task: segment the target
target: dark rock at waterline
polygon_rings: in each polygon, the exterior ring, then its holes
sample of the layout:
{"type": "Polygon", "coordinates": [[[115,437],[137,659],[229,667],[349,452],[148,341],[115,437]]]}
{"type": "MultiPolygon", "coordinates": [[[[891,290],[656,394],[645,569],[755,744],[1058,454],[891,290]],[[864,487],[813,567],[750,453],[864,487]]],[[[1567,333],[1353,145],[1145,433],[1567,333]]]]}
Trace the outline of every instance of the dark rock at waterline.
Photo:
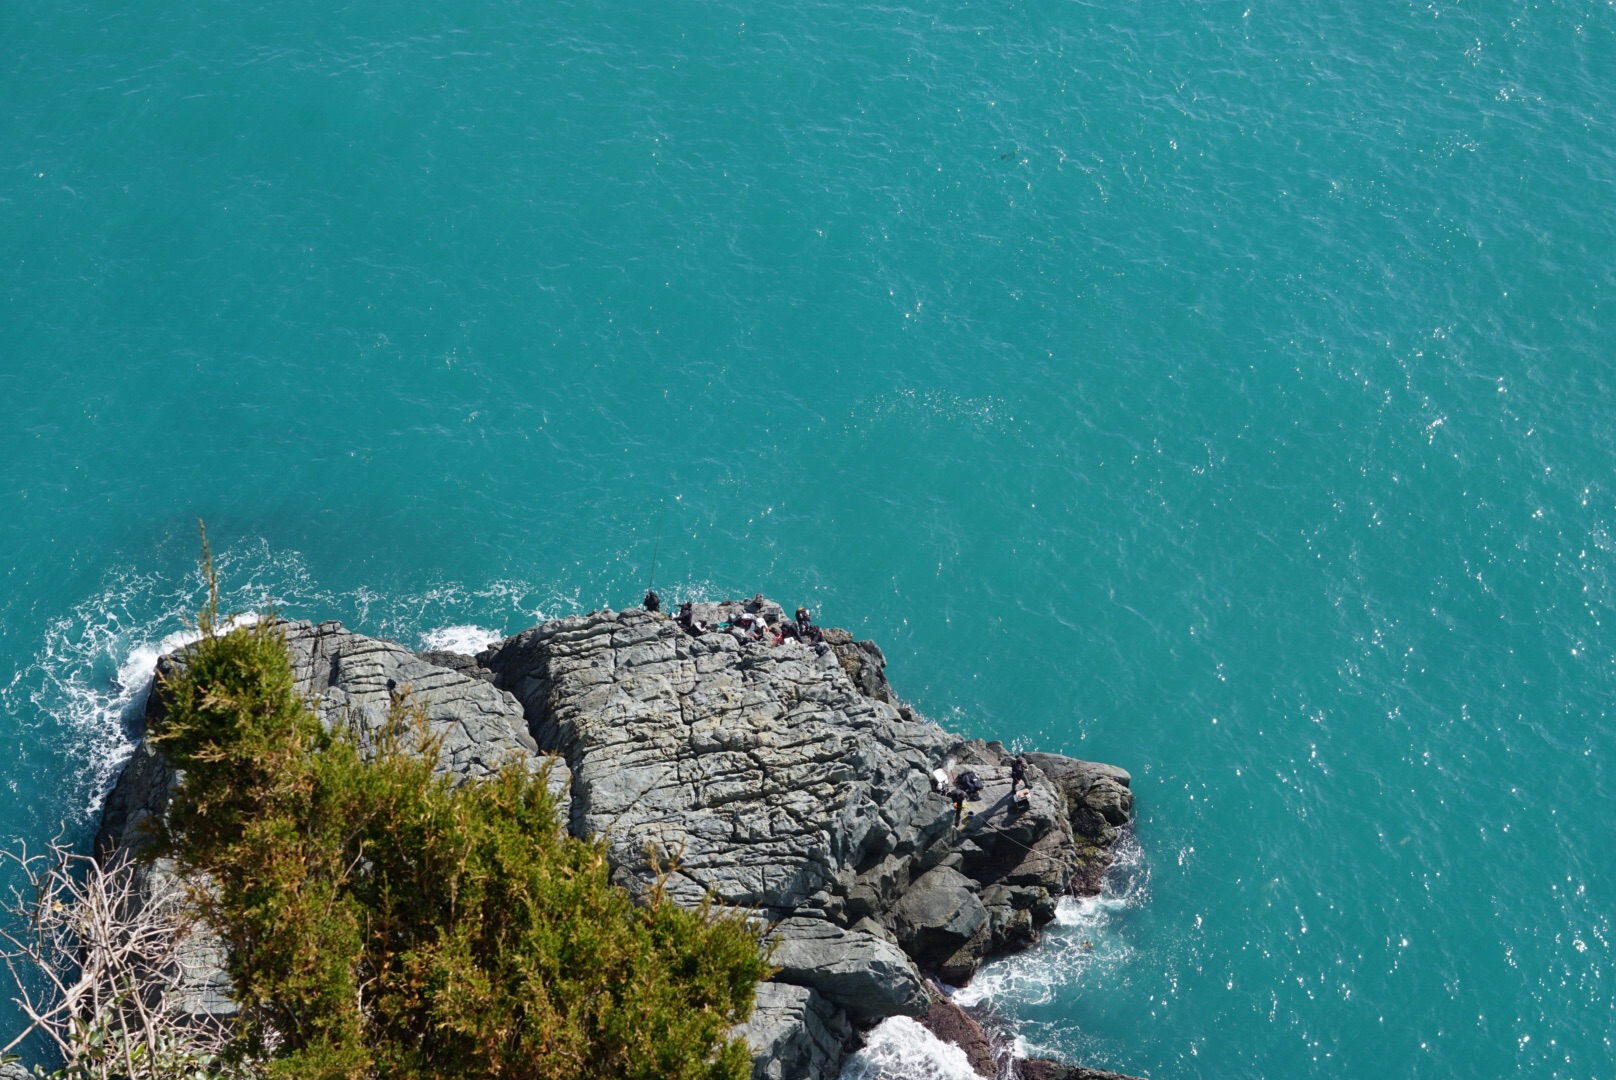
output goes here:
{"type": "Polygon", "coordinates": [[[494,682],[494,674],[478,664],[474,656],[441,650],[433,650],[415,653],[416,658],[426,663],[463,675],[490,683],[494,682]]]}
{"type": "Polygon", "coordinates": [[[959,1047],[964,1052],[971,1067],[980,1075],[991,1080],[999,1074],[995,1042],[981,1025],[940,990],[934,987],[933,997],[926,1013],[918,1018],[918,1022],[941,1040],[959,1047]]]}
{"type": "MultiPolygon", "coordinates": [[[[283,623],[299,686],[329,724],[345,717],[364,734],[379,730],[395,697],[412,694],[443,741],[439,768],[460,778],[482,777],[512,758],[550,769],[568,827],[579,836],[606,835],[615,880],[639,893],[658,877],[646,849],[680,858],[666,888],[677,901],[694,905],[711,895],[768,923],[780,973],[761,987],[753,1019],[739,1030],[752,1047],[758,1080],[829,1080],[837,1075],[854,1025],[931,1012],[922,970],[963,985],[987,956],[1032,945],[1063,893],[1096,890],[1133,799],[1125,771],[1052,755],[1029,755],[1030,798],[1023,809],[1010,795],[1010,756],[999,743],[960,740],[896,701],[879,647],[831,627],[819,642],[790,639],[778,646],[717,627],[748,613],[780,626],[782,607],[761,597],[748,601],[693,605],[693,624],[636,609],[555,620],[516,635],[472,658],[450,653],[421,653],[351,633],[335,623],[283,623]],[[933,789],[930,772],[952,759],[978,773],[985,787],[958,828],[947,796],[933,789]]],[[[100,850],[136,845],[163,808],[174,776],[159,756],[142,746],[107,801],[100,850]]],[[[196,965],[198,1010],[227,1009],[218,949],[201,948],[196,965]]]]}

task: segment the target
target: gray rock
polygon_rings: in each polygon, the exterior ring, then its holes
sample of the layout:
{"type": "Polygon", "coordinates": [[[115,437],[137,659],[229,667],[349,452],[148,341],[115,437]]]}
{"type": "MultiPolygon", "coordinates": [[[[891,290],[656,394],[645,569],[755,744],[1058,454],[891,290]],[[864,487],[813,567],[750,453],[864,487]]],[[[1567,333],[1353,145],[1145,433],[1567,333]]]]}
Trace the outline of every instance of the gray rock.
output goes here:
{"type": "Polygon", "coordinates": [[[793,918],[782,921],[770,930],[766,942],[773,945],[771,963],[780,969],[774,977],[777,981],[811,987],[856,1020],[867,1020],[897,1015],[918,1016],[928,1009],[928,997],[923,980],[909,958],[887,936],[858,928],[847,930],[823,919],[793,918]]]}
{"type": "Polygon", "coordinates": [[[911,872],[916,869],[914,858],[887,855],[872,867],[855,877],[845,890],[844,907],[847,919],[858,920],[889,908],[908,886],[911,872]]]}
{"type": "Polygon", "coordinates": [[[971,955],[979,962],[986,950],[986,935],[991,932],[987,910],[978,894],[979,884],[951,867],[939,866],[917,879],[887,914],[889,923],[905,950],[922,963],[935,969],[950,981],[960,982],[960,969],[968,964],[974,970],[971,955]]]}
{"type": "Polygon", "coordinates": [[[769,981],[759,985],[753,1015],[747,1023],[735,1029],[735,1035],[745,1039],[753,1053],[753,1080],[833,1080],[839,1075],[844,1047],[853,1032],[844,1014],[810,988],[769,981]]]}
{"type": "Polygon", "coordinates": [[[1072,807],[1087,806],[1099,812],[1111,826],[1124,825],[1131,817],[1133,806],[1130,775],[1126,770],[1110,765],[1079,760],[1053,754],[1029,753],[1025,757],[1059,788],[1072,807]]]}
{"type": "Polygon", "coordinates": [[[152,840],[152,834],[166,808],[178,776],[163,756],[143,740],[134,750],[105,801],[94,848],[101,858],[122,847],[132,854],[147,845],[152,840]]]}
{"type": "Polygon", "coordinates": [[[852,926],[852,930],[863,932],[886,941],[895,946],[899,945],[897,939],[890,929],[869,916],[861,919],[852,926]]]}
{"type": "Polygon", "coordinates": [[[493,774],[507,761],[531,761],[537,751],[520,704],[480,676],[431,663],[401,646],[351,633],[336,623],[285,622],[280,625],[286,637],[300,691],[317,703],[317,711],[329,726],[343,720],[354,724],[365,737],[372,737],[385,726],[393,700],[406,696],[425,711],[433,734],[442,740],[440,767],[458,777],[473,778],[493,774]]]}
{"type": "Polygon", "coordinates": [[[1125,825],[1131,817],[1134,799],[1130,789],[1110,778],[1101,778],[1085,794],[1083,800],[1088,807],[1098,812],[1113,826],[1125,825]]]}
{"type": "Polygon", "coordinates": [[[1079,760],[1052,754],[1028,753],[1029,777],[1035,769],[1060,791],[1068,812],[1068,822],[1076,844],[1075,854],[1070,859],[1068,891],[1091,896],[1100,892],[1118,835],[1116,830],[1131,820],[1134,802],[1129,773],[1113,766],[1079,760]]]}
{"type": "MultiPolygon", "coordinates": [[[[312,701],[325,724],[351,722],[367,740],[383,729],[394,697],[406,694],[425,711],[432,734],[442,740],[439,768],[460,778],[487,776],[508,761],[521,761],[535,769],[551,767],[550,785],[565,804],[570,774],[564,761],[539,759],[521,706],[512,696],[495,688],[488,672],[439,667],[399,646],[351,633],[336,623],[281,622],[299,691],[312,701]]],[[[98,852],[143,845],[153,823],[164,811],[177,776],[157,752],[143,741],[135,750],[106,801],[97,839],[98,852]]],[[[161,682],[183,669],[184,651],[161,658],[147,709],[148,722],[164,708],[161,682]]]]}
{"type": "Polygon", "coordinates": [[[871,699],[854,686],[832,652],[791,640],[780,646],[738,642],[724,634],[689,635],[666,617],[630,610],[559,620],[523,633],[479,658],[523,704],[539,744],[562,752],[574,774],[573,831],[579,836],[604,835],[621,882],[643,889],[658,872],[646,849],[678,861],[669,889],[678,901],[695,905],[706,895],[782,919],[805,907],[829,913],[846,871],[890,854],[907,855],[947,826],[948,804],[931,791],[927,775],[957,742],[933,724],[905,720],[887,703],[871,699]]]}
{"type": "Polygon", "coordinates": [[[898,702],[885,675],[886,659],[874,641],[842,641],[845,631],[826,631],[826,641],[833,646],[839,662],[851,681],[865,696],[894,705],[898,702]]]}
{"type": "Polygon", "coordinates": [[[434,650],[414,653],[416,657],[426,663],[490,683],[494,681],[493,673],[477,664],[474,656],[451,652],[434,650]]]}

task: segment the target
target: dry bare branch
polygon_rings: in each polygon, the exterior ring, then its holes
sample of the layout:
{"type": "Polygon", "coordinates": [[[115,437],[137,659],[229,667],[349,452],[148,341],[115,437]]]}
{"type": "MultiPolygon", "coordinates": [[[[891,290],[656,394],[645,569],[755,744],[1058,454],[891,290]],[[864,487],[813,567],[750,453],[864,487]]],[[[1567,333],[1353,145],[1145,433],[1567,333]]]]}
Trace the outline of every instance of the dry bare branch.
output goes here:
{"type": "Polygon", "coordinates": [[[2,1056],[37,1031],[50,1041],[66,1065],[61,1075],[86,1080],[164,1080],[223,1075],[220,1058],[231,1039],[231,1018],[199,1007],[186,983],[185,950],[199,928],[189,890],[171,876],[117,852],[104,862],[73,852],[57,837],[42,853],[30,854],[26,846],[0,851],[0,865],[11,863],[20,880],[0,907],[9,918],[0,931],[0,953],[17,991],[13,999],[29,1021],[28,1027],[0,1050],[2,1056]]]}

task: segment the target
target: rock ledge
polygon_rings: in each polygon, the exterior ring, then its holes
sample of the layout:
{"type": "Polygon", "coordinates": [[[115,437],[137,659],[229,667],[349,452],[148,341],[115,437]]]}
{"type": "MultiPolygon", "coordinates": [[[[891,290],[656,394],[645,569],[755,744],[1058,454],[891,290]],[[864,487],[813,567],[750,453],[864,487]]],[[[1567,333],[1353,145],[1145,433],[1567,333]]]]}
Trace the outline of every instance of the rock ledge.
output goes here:
{"type": "MultiPolygon", "coordinates": [[[[634,608],[547,621],[471,657],[422,652],[351,633],[335,623],[283,623],[301,689],[327,718],[359,717],[362,730],[383,720],[392,694],[413,693],[444,740],[440,768],[468,778],[484,775],[514,755],[540,766],[548,756],[574,834],[605,836],[616,881],[637,892],[656,877],[646,852],[679,859],[668,889],[677,901],[696,905],[706,896],[748,910],[766,925],[778,974],[760,988],[753,1019],[740,1030],[754,1051],[754,1080],[832,1080],[859,1031],[889,1016],[940,1016],[928,976],[962,986],[988,956],[1034,944],[1062,894],[1097,892],[1134,801],[1125,770],[1049,754],[1026,754],[1029,799],[1020,807],[1011,796],[1011,755],[997,742],[965,741],[919,716],[892,693],[880,648],[833,629],[775,644],[771,633],[728,628],[738,622],[785,627],[782,608],[762,599],[700,606],[679,619],[634,608]],[[963,822],[931,779],[937,768],[976,772],[984,787],[963,822]]],[[[160,757],[142,745],[107,799],[98,850],[141,843],[143,820],[163,813],[174,776],[160,757]]],[[[228,1008],[215,952],[201,947],[194,979],[198,1009],[228,1008]]],[[[1107,1076],[1049,1063],[1027,1064],[1050,1075],[1107,1076]]]]}

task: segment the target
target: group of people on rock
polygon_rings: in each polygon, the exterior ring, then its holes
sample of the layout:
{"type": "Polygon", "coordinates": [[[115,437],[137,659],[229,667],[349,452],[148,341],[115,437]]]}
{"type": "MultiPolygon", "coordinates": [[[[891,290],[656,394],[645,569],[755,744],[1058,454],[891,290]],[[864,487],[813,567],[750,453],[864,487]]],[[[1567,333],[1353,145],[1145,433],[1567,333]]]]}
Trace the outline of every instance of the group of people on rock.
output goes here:
{"type": "MultiPolygon", "coordinates": [[[[763,595],[759,594],[753,599],[752,610],[744,611],[712,627],[694,615],[692,601],[681,602],[675,620],[688,632],[695,636],[714,631],[731,633],[741,640],[767,643],[773,646],[783,645],[787,640],[800,640],[810,644],[819,644],[824,641],[823,630],[813,623],[810,611],[805,607],[798,607],[792,620],[783,618],[771,624],[766,614],[763,595]]],[[[648,612],[661,612],[661,599],[654,590],[649,590],[642,604],[648,612]]]]}
{"type": "MultiPolygon", "coordinates": [[[[954,824],[957,829],[963,822],[968,823],[974,819],[974,810],[968,810],[968,804],[980,798],[984,785],[979,775],[974,770],[966,769],[951,778],[947,770],[940,768],[933,772],[933,789],[948,796],[954,809],[954,824]]],[[[1024,812],[1030,808],[1031,787],[1027,778],[1025,757],[1018,753],[1011,762],[1010,814],[1014,815],[1024,812]]]]}

